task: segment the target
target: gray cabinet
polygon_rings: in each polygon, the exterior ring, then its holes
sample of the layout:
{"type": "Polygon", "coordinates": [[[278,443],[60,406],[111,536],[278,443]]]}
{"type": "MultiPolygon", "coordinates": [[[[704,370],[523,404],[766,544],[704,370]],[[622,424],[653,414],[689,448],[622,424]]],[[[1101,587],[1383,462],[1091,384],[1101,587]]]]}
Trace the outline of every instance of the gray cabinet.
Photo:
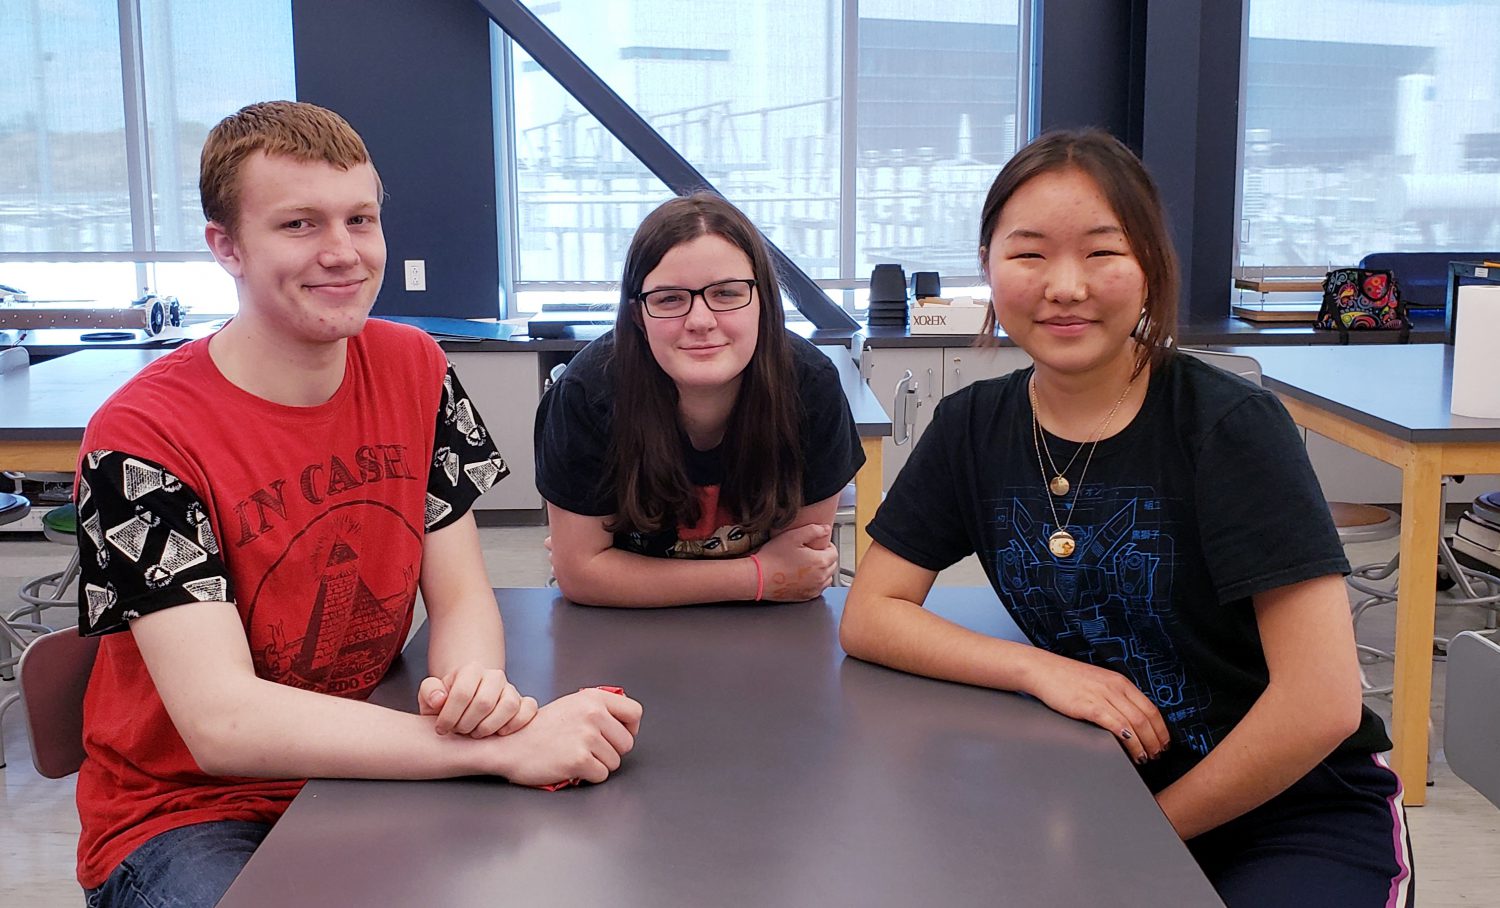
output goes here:
{"type": "Polygon", "coordinates": [[[924,347],[865,347],[861,355],[861,374],[892,418],[893,434],[883,442],[883,488],[888,488],[910,455],[912,448],[930,423],[935,406],[942,397],[979,380],[1000,376],[1030,364],[1030,357],[1018,348],[924,347]]]}

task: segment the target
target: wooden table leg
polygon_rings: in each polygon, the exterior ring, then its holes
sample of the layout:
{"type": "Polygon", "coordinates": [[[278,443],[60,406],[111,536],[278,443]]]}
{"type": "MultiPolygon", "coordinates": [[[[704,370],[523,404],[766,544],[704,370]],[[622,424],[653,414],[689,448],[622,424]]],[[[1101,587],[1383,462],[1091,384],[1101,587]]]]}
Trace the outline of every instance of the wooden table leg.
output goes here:
{"type": "Polygon", "coordinates": [[[1425,804],[1429,731],[1428,722],[1432,680],[1432,643],[1435,626],[1435,593],[1438,541],[1442,529],[1441,498],[1441,473],[1438,453],[1419,445],[1403,469],[1399,583],[1397,591],[1393,705],[1391,735],[1394,744],[1393,766],[1403,782],[1405,804],[1416,807],[1425,804]]]}
{"type": "Polygon", "coordinates": [[[855,521],[856,531],[855,562],[856,566],[872,542],[866,528],[881,501],[883,477],[883,437],[864,437],[860,440],[867,460],[856,475],[856,490],[855,521]]]}

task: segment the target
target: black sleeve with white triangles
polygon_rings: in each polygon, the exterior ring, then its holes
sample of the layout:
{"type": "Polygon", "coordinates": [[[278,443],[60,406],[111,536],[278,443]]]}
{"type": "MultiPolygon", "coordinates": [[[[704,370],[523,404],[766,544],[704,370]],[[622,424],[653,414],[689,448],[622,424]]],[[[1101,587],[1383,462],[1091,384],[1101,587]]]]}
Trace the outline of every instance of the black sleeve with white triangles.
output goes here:
{"type": "Polygon", "coordinates": [[[445,527],[463,515],[476,500],[510,472],[450,363],[444,379],[441,405],[438,412],[433,454],[426,499],[425,529],[429,532],[445,527]]]}
{"type": "Polygon", "coordinates": [[[85,637],[124,631],[133,618],[182,604],[201,601],[234,602],[229,576],[204,507],[197,494],[159,464],[124,452],[98,450],[87,453],[81,470],[77,496],[80,558],[79,601],[79,630],[85,637]]]}

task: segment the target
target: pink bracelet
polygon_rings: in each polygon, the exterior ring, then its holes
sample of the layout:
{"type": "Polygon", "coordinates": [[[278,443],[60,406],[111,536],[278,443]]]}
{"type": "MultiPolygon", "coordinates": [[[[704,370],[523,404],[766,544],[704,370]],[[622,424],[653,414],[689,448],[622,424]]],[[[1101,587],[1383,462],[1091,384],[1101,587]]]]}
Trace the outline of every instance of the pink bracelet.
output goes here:
{"type": "Polygon", "coordinates": [[[749,557],[753,562],[755,566],[757,574],[757,586],[754,601],[761,601],[763,596],[764,588],[764,579],[762,567],[757,555],[752,553],[749,557]]]}

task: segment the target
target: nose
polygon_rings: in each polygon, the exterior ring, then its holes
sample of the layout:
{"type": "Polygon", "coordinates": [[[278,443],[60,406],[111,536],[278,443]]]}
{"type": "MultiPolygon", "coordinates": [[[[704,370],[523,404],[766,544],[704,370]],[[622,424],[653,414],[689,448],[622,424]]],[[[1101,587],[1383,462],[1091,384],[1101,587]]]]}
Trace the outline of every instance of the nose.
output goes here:
{"type": "Polygon", "coordinates": [[[1064,256],[1052,260],[1048,269],[1045,295],[1048,300],[1060,303],[1077,302],[1087,298],[1088,290],[1082,268],[1069,257],[1064,256]]]}
{"type": "Polygon", "coordinates": [[[349,230],[342,224],[336,224],[328,231],[325,242],[319,256],[320,263],[323,267],[332,269],[349,267],[357,263],[359,257],[349,230]]]}
{"type": "Polygon", "coordinates": [[[690,302],[689,311],[685,317],[685,326],[688,331],[707,331],[716,326],[716,314],[709,308],[702,292],[695,292],[690,302]]]}

